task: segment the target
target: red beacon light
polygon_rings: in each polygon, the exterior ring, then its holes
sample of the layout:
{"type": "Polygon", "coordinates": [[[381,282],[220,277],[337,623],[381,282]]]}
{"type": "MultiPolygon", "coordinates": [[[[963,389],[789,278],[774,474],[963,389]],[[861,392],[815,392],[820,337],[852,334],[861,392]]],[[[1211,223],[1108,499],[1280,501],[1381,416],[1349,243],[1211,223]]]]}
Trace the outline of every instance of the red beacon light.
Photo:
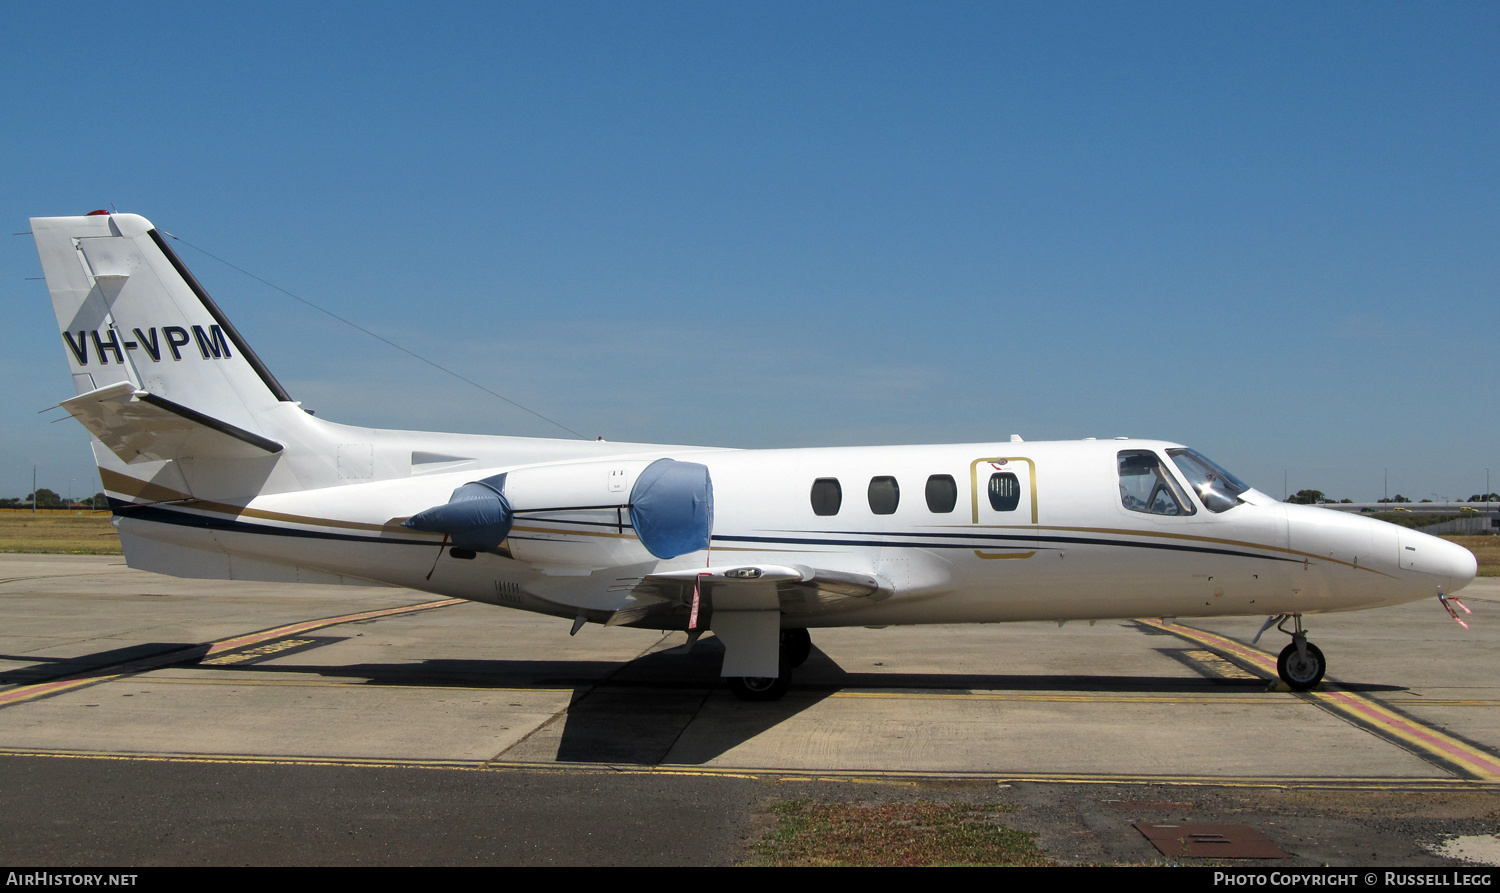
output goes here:
{"type": "Polygon", "coordinates": [[[92,211],[84,216],[110,215],[112,213],[110,211],[102,209],[92,211]]]}

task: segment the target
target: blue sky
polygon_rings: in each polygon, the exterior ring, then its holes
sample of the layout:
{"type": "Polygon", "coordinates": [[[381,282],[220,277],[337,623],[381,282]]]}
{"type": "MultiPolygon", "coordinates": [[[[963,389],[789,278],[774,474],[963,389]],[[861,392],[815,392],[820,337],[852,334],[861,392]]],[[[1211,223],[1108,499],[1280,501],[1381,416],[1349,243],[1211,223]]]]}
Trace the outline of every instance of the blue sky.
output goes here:
{"type": "MultiPolygon", "coordinates": [[[[1500,367],[1500,7],[1493,4],[1285,3],[544,3],[511,4],[12,4],[0,35],[0,212],[7,394],[0,407],[0,496],[24,494],[35,462],[43,486],[80,493],[97,488],[83,430],[39,411],[72,393],[43,283],[25,219],[116,207],[426,355],[590,437],[756,447],[1152,436],[1192,444],[1269,493],[1312,486],[1357,501],[1397,492],[1416,498],[1465,497],[1500,479],[1500,420],[1493,391],[1500,367]]],[[[178,251],[293,395],[331,420],[374,426],[554,436],[559,430],[341,325],[183,244],[178,251]]]]}

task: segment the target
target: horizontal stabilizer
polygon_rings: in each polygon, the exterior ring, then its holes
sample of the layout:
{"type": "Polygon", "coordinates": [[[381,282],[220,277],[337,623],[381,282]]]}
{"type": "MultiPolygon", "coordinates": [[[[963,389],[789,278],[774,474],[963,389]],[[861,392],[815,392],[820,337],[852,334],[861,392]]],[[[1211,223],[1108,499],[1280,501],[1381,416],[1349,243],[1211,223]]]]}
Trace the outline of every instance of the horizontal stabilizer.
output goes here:
{"type": "Polygon", "coordinates": [[[123,381],[81,394],[59,404],[123,461],[166,460],[186,457],[209,458],[257,458],[279,453],[284,449],[284,444],[227,423],[135,387],[134,383],[123,381]]]}

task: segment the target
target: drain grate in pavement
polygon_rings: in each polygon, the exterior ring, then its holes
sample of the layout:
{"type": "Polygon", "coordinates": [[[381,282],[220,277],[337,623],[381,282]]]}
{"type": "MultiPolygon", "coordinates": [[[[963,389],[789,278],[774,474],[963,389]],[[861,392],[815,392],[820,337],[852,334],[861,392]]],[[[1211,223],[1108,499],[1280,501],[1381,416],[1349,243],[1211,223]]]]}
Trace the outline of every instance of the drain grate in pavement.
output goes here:
{"type": "Polygon", "coordinates": [[[1288,854],[1277,847],[1258,831],[1246,825],[1176,824],[1137,821],[1134,825],[1164,856],[1206,858],[1291,858],[1288,854]]]}

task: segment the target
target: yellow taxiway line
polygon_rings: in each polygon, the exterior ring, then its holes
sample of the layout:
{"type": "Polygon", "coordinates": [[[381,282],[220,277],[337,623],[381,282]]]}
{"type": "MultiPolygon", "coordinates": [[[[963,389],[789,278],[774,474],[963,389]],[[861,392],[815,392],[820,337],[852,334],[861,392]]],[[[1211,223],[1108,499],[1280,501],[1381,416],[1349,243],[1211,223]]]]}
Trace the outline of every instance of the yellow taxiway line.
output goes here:
{"type": "MultiPolygon", "coordinates": [[[[1163,704],[1226,704],[1226,695],[1197,695],[1151,694],[1129,695],[1101,694],[1025,694],[1005,692],[964,691],[960,692],[882,691],[852,691],[847,689],[834,692],[828,697],[837,699],[944,700],[963,700],[1031,702],[1163,704]]],[[[1256,692],[1251,697],[1235,696],[1233,702],[1236,707],[1247,704],[1286,707],[1289,703],[1284,699],[1256,692]]]]}
{"type": "Polygon", "coordinates": [[[463,599],[444,599],[423,603],[298,622],[200,645],[194,645],[161,654],[96,669],[83,674],[17,688],[0,693],[0,708],[136,674],[180,662],[200,659],[231,650],[249,647],[280,638],[340,624],[429,610],[463,603],[463,599]]]}
{"type": "MultiPolygon", "coordinates": [[[[1357,723],[1388,739],[1402,743],[1420,754],[1437,760],[1472,778],[1487,782],[1500,782],[1500,759],[1477,747],[1403,715],[1368,697],[1325,683],[1322,688],[1298,694],[1303,698],[1357,723]]],[[[1273,678],[1277,676],[1276,659],[1268,653],[1222,636],[1186,626],[1141,618],[1137,622],[1205,646],[1250,666],[1273,678]]]]}

